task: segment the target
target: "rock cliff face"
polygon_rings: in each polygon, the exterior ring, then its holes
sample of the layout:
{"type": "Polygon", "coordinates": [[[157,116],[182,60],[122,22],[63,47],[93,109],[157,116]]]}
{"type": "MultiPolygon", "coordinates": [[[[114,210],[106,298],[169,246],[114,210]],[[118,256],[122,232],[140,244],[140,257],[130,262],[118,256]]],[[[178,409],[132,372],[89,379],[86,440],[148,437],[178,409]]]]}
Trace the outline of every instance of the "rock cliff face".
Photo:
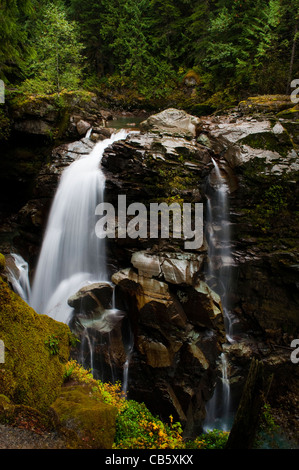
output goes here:
{"type": "MultiPolygon", "coordinates": [[[[139,201],[149,210],[151,202],[186,204],[204,203],[204,221],[207,208],[206,186],[208,176],[212,185],[217,183],[214,159],[229,190],[232,262],[229,270],[233,280],[229,298],[235,321],[235,343],[226,345],[222,304],[220,298],[206,283],[207,246],[206,239],[198,249],[186,250],[184,236],[176,237],[171,231],[168,238],[143,236],[133,239],[126,234],[107,240],[107,261],[112,282],[116,286],[113,294],[110,286],[92,286],[68,300],[75,310],[72,327],[85,336],[85,345],[94,344],[94,368],[121,379],[128,376],[129,397],[145,401],[152,411],[167,418],[171,414],[186,425],[186,432],[191,434],[199,428],[205,415],[205,403],[212,396],[220,353],[225,349],[229,358],[229,373],[233,393],[235,397],[246,376],[251,356],[262,358],[269,368],[279,372],[283,368],[292,372],[294,366],[290,361],[290,342],[299,335],[298,244],[298,178],[299,174],[298,151],[298,122],[287,112],[291,107],[289,101],[281,99],[276,107],[271,99],[269,106],[263,99],[263,107],[254,106],[255,115],[248,111],[251,101],[228,115],[198,119],[176,110],[166,110],[142,123],[140,132],[132,132],[125,141],[116,142],[106,150],[102,160],[102,167],[106,177],[105,200],[117,207],[119,195],[126,195],[127,205],[139,201]],[[113,315],[115,305],[120,313],[113,315]]],[[[44,166],[37,179],[33,197],[19,213],[14,227],[21,236],[14,238],[14,245],[34,258],[38,249],[49,206],[63,168],[80,155],[89,152],[100,134],[98,129],[89,138],[60,146],[53,151],[50,165],[44,166]]],[[[85,346],[82,355],[88,355],[89,347],[85,346]]],[[[133,219],[128,214],[126,223],[133,219]]]]}
{"type": "Polygon", "coordinates": [[[231,219],[233,226],[233,235],[234,257],[236,261],[236,282],[234,295],[239,315],[251,323],[251,327],[264,334],[269,330],[279,336],[282,343],[284,334],[289,335],[288,342],[292,336],[298,334],[298,290],[296,286],[298,278],[298,235],[299,221],[298,216],[299,166],[296,122],[272,116],[266,118],[262,115],[248,116],[235,115],[224,118],[207,119],[202,121],[202,130],[209,141],[209,147],[219,155],[223,170],[227,171],[228,179],[233,172],[234,178],[233,183],[238,185],[231,198],[231,219]]]}

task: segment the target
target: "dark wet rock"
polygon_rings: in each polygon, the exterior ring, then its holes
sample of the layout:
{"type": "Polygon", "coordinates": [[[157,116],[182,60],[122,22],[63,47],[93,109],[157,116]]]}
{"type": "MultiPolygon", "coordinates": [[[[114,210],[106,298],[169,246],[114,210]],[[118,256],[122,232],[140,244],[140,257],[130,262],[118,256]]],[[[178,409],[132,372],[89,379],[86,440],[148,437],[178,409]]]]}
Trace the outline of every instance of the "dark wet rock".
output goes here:
{"type": "MultiPolygon", "coordinates": [[[[122,379],[129,360],[129,397],[144,401],[155,412],[166,418],[171,414],[189,426],[190,433],[197,429],[204,416],[206,402],[212,395],[216,376],[220,374],[219,357],[224,348],[227,353],[234,398],[244,383],[251,357],[261,358],[275,373],[287,364],[278,347],[289,348],[291,339],[299,335],[298,314],[298,200],[299,192],[298,123],[288,115],[289,105],[285,99],[255,108],[254,115],[243,107],[225,116],[213,116],[184,122],[183,131],[178,130],[176,122],[150,120],[140,132],[131,132],[126,139],[107,148],[102,159],[102,168],[106,176],[105,200],[117,206],[119,195],[126,195],[128,204],[138,201],[148,207],[151,201],[206,203],[205,192],[207,176],[214,187],[218,184],[212,158],[217,162],[222,177],[229,187],[230,223],[232,252],[230,304],[237,321],[236,339],[238,346],[227,347],[225,343],[222,306],[219,297],[205,284],[204,273],[207,251],[206,245],[191,253],[184,250],[184,239],[160,239],[120,237],[107,240],[108,269],[115,284],[117,314],[106,304],[103,311],[90,293],[82,293],[87,305],[82,315],[79,299],[73,301],[82,336],[84,355],[88,357],[90,344],[94,345],[95,374],[122,379]],[[190,121],[193,127],[190,135],[188,128],[190,121]]],[[[91,150],[95,142],[111,132],[96,124],[90,137],[54,148],[50,164],[44,166],[37,180],[33,198],[18,215],[22,225],[22,242],[31,247],[40,243],[44,221],[62,171],[73,161],[91,150]]]]}
{"type": "Polygon", "coordinates": [[[13,129],[24,135],[41,135],[51,139],[64,137],[75,138],[79,138],[86,133],[89,128],[93,125],[102,125],[105,120],[101,113],[99,104],[96,95],[88,92],[61,92],[60,95],[56,94],[45,96],[31,96],[21,101],[16,98],[10,103],[10,113],[13,124],[13,129]]]}
{"type": "Polygon", "coordinates": [[[76,127],[77,131],[79,135],[80,136],[81,136],[85,135],[90,128],[91,128],[91,124],[81,119],[77,122],[76,127]]]}
{"type": "Polygon", "coordinates": [[[112,294],[113,290],[110,284],[106,283],[94,283],[82,288],[78,292],[68,299],[68,304],[77,312],[82,313],[91,311],[99,309],[102,310],[111,308],[112,304],[112,294]]]}

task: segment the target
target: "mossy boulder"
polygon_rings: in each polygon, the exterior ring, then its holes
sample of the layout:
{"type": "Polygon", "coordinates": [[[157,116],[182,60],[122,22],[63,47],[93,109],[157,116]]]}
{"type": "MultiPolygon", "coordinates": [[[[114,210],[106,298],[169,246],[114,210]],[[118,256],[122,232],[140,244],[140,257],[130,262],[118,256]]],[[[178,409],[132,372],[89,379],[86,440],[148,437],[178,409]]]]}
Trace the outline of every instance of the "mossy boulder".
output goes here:
{"type": "Polygon", "coordinates": [[[117,409],[113,406],[103,402],[93,394],[92,388],[88,385],[84,384],[75,384],[64,387],[56,401],[52,404],[51,409],[57,429],[65,438],[69,447],[75,449],[108,449],[112,448],[116,430],[116,421],[117,409]]]}
{"type": "Polygon", "coordinates": [[[247,145],[253,148],[258,149],[270,150],[271,151],[276,152],[283,156],[287,156],[288,152],[292,150],[293,146],[292,142],[287,132],[284,129],[280,134],[276,134],[273,132],[262,132],[254,134],[250,134],[238,142],[241,144],[247,145]]]}
{"type": "Polygon", "coordinates": [[[13,120],[13,126],[16,131],[26,134],[36,136],[42,136],[52,139],[59,139],[63,137],[80,137],[76,124],[82,119],[87,120],[89,125],[97,123],[102,124],[103,118],[99,110],[99,103],[95,94],[82,90],[74,92],[63,90],[60,94],[55,93],[50,95],[44,94],[35,95],[25,94],[20,96],[16,94],[9,102],[10,115],[13,120]]]}
{"type": "Polygon", "coordinates": [[[294,120],[299,120],[299,104],[298,104],[293,107],[282,111],[277,114],[277,117],[280,118],[294,120]]]}
{"type": "Polygon", "coordinates": [[[247,100],[241,101],[239,104],[239,110],[245,114],[260,113],[278,113],[289,108],[293,108],[293,104],[291,100],[289,95],[261,95],[247,98],[247,100]]]}
{"type": "Polygon", "coordinates": [[[4,362],[1,366],[0,373],[0,393],[5,395],[15,403],[33,407],[44,412],[56,398],[63,382],[64,368],[64,363],[68,360],[70,351],[70,339],[71,333],[67,325],[60,323],[45,315],[38,314],[16,294],[12,291],[6,283],[0,277],[0,335],[5,347],[5,353],[4,362]],[[51,348],[51,340],[55,343],[56,348],[51,348]]]}
{"type": "Polygon", "coordinates": [[[195,87],[199,85],[201,81],[199,74],[193,70],[189,70],[185,75],[183,79],[183,82],[185,86],[190,87],[195,87]]]}

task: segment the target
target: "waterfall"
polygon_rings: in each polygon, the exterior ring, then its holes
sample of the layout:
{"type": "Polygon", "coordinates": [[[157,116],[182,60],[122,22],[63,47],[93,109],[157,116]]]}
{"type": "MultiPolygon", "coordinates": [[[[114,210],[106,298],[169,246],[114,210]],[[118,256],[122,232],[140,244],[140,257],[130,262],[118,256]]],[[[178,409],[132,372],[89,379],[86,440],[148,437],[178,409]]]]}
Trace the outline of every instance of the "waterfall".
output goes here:
{"type": "Polygon", "coordinates": [[[207,281],[210,286],[214,290],[220,295],[224,316],[226,335],[228,342],[233,342],[233,319],[230,310],[229,299],[231,276],[231,267],[233,263],[231,253],[231,241],[228,198],[229,194],[229,188],[215,160],[212,157],[215,173],[216,180],[212,192],[210,184],[207,193],[207,220],[208,230],[207,234],[208,248],[208,256],[207,281]]]}
{"type": "MultiPolygon", "coordinates": [[[[225,179],[222,175],[218,165],[214,159],[212,159],[214,167],[214,181],[212,185],[210,174],[206,189],[207,204],[206,221],[206,235],[208,246],[208,261],[206,271],[206,283],[220,296],[223,310],[226,336],[228,343],[234,342],[233,335],[233,320],[230,310],[229,299],[232,259],[230,242],[231,238],[230,233],[229,206],[228,199],[229,193],[229,189],[225,179]]],[[[230,386],[228,376],[228,366],[225,351],[221,355],[221,361],[220,365],[221,373],[221,379],[216,385],[213,396],[207,405],[207,414],[204,429],[207,430],[215,428],[224,430],[228,430],[229,426],[229,414],[231,405],[230,400],[230,386]]]]}
{"type": "Polygon", "coordinates": [[[10,279],[13,289],[21,298],[28,303],[31,291],[29,279],[29,269],[28,264],[20,255],[12,253],[11,255],[14,259],[15,267],[18,269],[16,273],[15,270],[8,268],[10,279]]]}
{"type": "Polygon", "coordinates": [[[126,360],[123,367],[123,385],[122,390],[125,395],[127,394],[128,388],[129,371],[129,367],[133,350],[134,343],[134,339],[131,330],[128,332],[130,333],[129,338],[129,343],[126,349],[126,360]]]}
{"type": "Polygon", "coordinates": [[[104,150],[115,141],[123,139],[127,136],[127,131],[120,131],[109,139],[98,143],[89,155],[85,155],[71,164],[63,173],[52,205],[46,230],[37,266],[29,302],[32,307],[38,312],[46,314],[61,322],[67,323],[73,309],[67,305],[67,299],[83,286],[91,282],[108,281],[105,252],[105,240],[97,237],[95,233],[96,216],[95,211],[97,204],[104,201],[105,177],[99,166],[104,150]]]}

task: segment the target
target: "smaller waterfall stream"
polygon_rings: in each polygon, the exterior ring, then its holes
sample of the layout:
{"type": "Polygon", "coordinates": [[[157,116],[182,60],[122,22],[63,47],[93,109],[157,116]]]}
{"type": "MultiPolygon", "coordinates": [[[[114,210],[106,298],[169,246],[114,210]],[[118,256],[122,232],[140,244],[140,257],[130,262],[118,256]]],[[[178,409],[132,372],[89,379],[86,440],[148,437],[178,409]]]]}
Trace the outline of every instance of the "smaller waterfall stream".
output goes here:
{"type": "MultiPolygon", "coordinates": [[[[218,165],[214,159],[212,159],[214,167],[214,180],[212,184],[211,179],[211,174],[206,189],[207,204],[206,225],[206,235],[208,246],[208,261],[206,271],[206,283],[220,296],[223,312],[227,343],[233,343],[233,320],[230,312],[229,297],[231,277],[232,256],[231,258],[229,207],[228,201],[229,189],[225,179],[222,175],[218,165]]],[[[228,375],[228,364],[225,352],[222,352],[220,359],[221,378],[216,385],[213,396],[207,405],[207,414],[204,426],[204,430],[215,429],[229,430],[230,399],[230,387],[228,375]]]]}
{"type": "Polygon", "coordinates": [[[13,290],[24,300],[28,303],[31,292],[31,289],[29,279],[29,268],[28,264],[20,255],[12,253],[11,256],[13,257],[17,271],[16,273],[13,269],[8,268],[10,276],[10,280],[12,284],[13,290]]]}

